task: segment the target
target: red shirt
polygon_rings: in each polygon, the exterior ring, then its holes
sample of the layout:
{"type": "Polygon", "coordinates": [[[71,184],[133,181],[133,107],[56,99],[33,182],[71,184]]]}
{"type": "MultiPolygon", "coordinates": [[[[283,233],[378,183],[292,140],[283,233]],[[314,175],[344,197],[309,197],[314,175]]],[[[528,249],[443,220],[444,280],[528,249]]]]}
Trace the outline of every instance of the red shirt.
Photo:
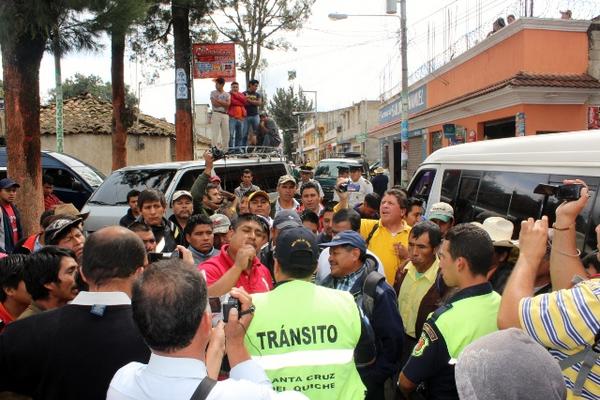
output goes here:
{"type": "Polygon", "coordinates": [[[15,318],[8,312],[2,303],[0,303],[0,321],[2,322],[0,325],[0,332],[2,332],[5,326],[12,322],[15,318]]]}
{"type": "Polygon", "coordinates": [[[53,208],[57,205],[62,204],[62,202],[57,196],[52,193],[50,195],[46,196],[44,196],[44,206],[45,210],[48,210],[53,208]]]}
{"type": "MultiPolygon", "coordinates": [[[[240,287],[247,291],[249,294],[266,292],[272,290],[272,280],[270,272],[265,266],[260,263],[259,259],[255,257],[251,268],[242,272],[235,286],[240,287]]],[[[218,281],[234,264],[234,260],[229,256],[227,251],[229,246],[228,244],[223,246],[219,255],[211,258],[198,266],[199,271],[205,270],[207,285],[211,285],[218,281]]]]}
{"type": "Polygon", "coordinates": [[[19,240],[18,230],[17,219],[12,206],[9,204],[2,206],[7,214],[9,218],[9,222],[12,230],[12,235],[13,243],[15,243],[16,244],[19,240]]]}

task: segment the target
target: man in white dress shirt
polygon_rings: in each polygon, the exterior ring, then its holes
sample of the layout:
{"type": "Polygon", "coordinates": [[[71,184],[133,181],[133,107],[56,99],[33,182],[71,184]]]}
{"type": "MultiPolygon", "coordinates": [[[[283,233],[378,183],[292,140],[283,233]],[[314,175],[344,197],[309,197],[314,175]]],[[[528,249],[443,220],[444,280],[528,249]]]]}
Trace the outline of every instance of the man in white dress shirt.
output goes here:
{"type": "Polygon", "coordinates": [[[244,336],[252,318],[253,308],[251,298],[243,289],[232,288],[231,296],[241,301],[241,312],[234,308],[229,314],[229,323],[220,322],[215,328],[211,327],[212,314],[207,307],[207,286],[200,273],[187,267],[179,259],[171,259],[152,264],[134,285],[132,297],[133,318],[152,353],[148,364],[134,362],[124,366],[114,376],[107,394],[107,400],[160,399],[307,399],[304,395],[294,392],[275,392],[270,381],[262,368],[251,359],[244,345],[244,336]],[[231,366],[230,379],[216,382],[224,352],[226,352],[231,366]]]}

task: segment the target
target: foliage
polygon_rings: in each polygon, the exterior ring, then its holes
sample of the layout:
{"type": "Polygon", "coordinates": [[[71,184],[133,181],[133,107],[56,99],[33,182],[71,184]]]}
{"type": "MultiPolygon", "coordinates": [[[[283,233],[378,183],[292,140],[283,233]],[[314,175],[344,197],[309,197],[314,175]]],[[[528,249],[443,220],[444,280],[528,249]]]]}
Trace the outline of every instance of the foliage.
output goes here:
{"type": "Polygon", "coordinates": [[[216,15],[211,17],[214,27],[229,40],[240,46],[242,50],[242,60],[238,67],[245,72],[247,82],[256,76],[256,72],[266,67],[266,62],[263,58],[262,49],[277,50],[287,50],[291,48],[291,43],[281,38],[277,38],[275,34],[286,31],[291,32],[299,30],[304,22],[310,15],[312,6],[316,0],[214,0],[215,5],[227,20],[227,25],[220,24],[216,15]]]}
{"type": "MultiPolygon", "coordinates": [[[[67,78],[63,83],[63,97],[66,99],[79,96],[85,93],[89,93],[94,96],[106,102],[112,102],[112,86],[110,82],[103,82],[99,76],[93,75],[84,75],[77,72],[73,77],[67,78]]],[[[126,107],[131,108],[136,107],[138,103],[138,100],[134,93],[132,93],[130,89],[126,84],[126,107]]],[[[51,102],[55,102],[55,90],[51,89],[48,94],[51,98],[51,102]]]]}
{"type": "Polygon", "coordinates": [[[268,113],[276,122],[280,129],[284,131],[283,139],[284,145],[284,152],[288,157],[292,158],[292,137],[298,130],[298,117],[301,123],[311,115],[301,114],[297,116],[293,115],[293,111],[308,112],[313,110],[313,104],[301,92],[297,93],[292,85],[287,88],[278,88],[273,97],[268,104],[268,113]]]}
{"type": "Polygon", "coordinates": [[[154,81],[158,76],[158,71],[167,69],[174,68],[173,16],[171,7],[189,7],[189,15],[190,35],[192,42],[214,42],[217,38],[217,33],[208,27],[209,21],[205,20],[206,15],[211,9],[213,3],[209,0],[152,0],[143,20],[135,27],[130,36],[129,43],[132,53],[131,58],[136,59],[144,66],[143,73],[148,82],[154,81]]]}

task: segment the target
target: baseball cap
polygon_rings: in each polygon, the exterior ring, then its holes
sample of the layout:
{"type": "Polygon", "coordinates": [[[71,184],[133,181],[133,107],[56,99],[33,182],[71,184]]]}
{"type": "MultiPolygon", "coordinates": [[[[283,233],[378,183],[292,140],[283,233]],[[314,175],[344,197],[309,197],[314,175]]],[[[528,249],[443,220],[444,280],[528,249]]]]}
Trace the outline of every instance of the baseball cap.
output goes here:
{"type": "Polygon", "coordinates": [[[213,233],[222,234],[227,233],[231,227],[231,223],[229,219],[226,215],[217,213],[209,217],[213,224],[213,233]]]}
{"type": "Polygon", "coordinates": [[[249,195],[248,201],[251,201],[255,198],[261,196],[267,199],[267,201],[271,201],[270,200],[269,194],[264,191],[261,190],[253,192],[250,196],[249,195]]]}
{"type": "Polygon", "coordinates": [[[454,219],[452,206],[449,204],[444,202],[440,202],[432,205],[429,214],[429,220],[435,219],[440,220],[444,222],[448,222],[454,219]]]}
{"type": "Polygon", "coordinates": [[[365,241],[360,234],[354,231],[348,230],[347,231],[343,231],[334,236],[330,242],[323,243],[318,246],[323,247],[333,247],[343,245],[349,245],[353,247],[358,248],[361,252],[361,254],[365,254],[367,249],[365,241]]]}
{"type": "Polygon", "coordinates": [[[273,223],[273,227],[279,230],[285,229],[286,228],[290,228],[303,226],[302,222],[297,212],[294,210],[283,209],[276,214],[273,223]]]}
{"type": "Polygon", "coordinates": [[[293,227],[281,231],[276,240],[275,257],[281,264],[286,265],[292,264],[300,266],[304,266],[312,270],[316,265],[318,260],[319,254],[316,237],[312,232],[303,226],[293,227]]]}
{"type": "Polygon", "coordinates": [[[84,220],[81,218],[70,219],[64,218],[59,218],[51,223],[45,230],[44,237],[46,243],[52,242],[60,235],[64,232],[70,229],[79,225],[84,220]]]}
{"type": "Polygon", "coordinates": [[[5,178],[0,180],[0,189],[5,189],[14,187],[18,188],[21,186],[13,180],[9,178],[5,178]]]}
{"type": "Polygon", "coordinates": [[[193,200],[193,196],[192,195],[189,191],[183,190],[179,190],[174,193],[172,198],[172,202],[174,202],[180,198],[185,196],[191,198],[189,199],[193,200]]]}
{"type": "Polygon", "coordinates": [[[288,182],[292,182],[296,185],[296,181],[294,177],[290,175],[284,175],[280,177],[278,181],[278,186],[288,182]]]}
{"type": "Polygon", "coordinates": [[[216,182],[220,183],[221,182],[221,178],[219,176],[215,175],[209,178],[209,182],[214,183],[218,183],[216,182]]]}
{"type": "Polygon", "coordinates": [[[67,215],[84,220],[89,216],[90,212],[81,213],[72,203],[63,203],[55,206],[53,210],[53,215],[67,215]]]}

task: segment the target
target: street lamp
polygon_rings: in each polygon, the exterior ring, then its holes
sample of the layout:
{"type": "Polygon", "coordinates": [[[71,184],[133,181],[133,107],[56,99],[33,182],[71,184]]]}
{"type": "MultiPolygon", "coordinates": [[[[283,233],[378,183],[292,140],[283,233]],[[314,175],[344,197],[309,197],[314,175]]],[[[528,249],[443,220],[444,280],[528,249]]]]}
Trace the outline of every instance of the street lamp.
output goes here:
{"type": "Polygon", "coordinates": [[[400,16],[395,15],[395,7],[389,7],[396,0],[388,0],[388,14],[354,14],[332,13],[327,15],[333,21],[346,19],[349,17],[395,17],[399,19],[400,25],[400,47],[402,67],[401,113],[401,180],[400,184],[403,188],[408,186],[408,170],[407,166],[408,162],[408,77],[407,54],[407,41],[406,34],[407,30],[406,23],[406,0],[398,0],[401,7],[401,11],[400,16]]]}

